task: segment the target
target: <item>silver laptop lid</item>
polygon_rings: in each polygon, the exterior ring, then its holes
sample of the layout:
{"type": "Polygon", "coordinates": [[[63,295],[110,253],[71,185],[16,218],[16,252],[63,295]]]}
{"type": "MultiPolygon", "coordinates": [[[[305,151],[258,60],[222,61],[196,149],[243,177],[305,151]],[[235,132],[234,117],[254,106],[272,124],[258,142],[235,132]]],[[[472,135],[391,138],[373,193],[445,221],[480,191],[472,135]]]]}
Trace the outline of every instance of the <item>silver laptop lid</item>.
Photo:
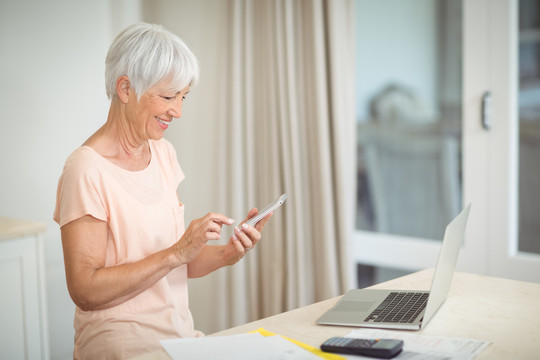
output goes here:
{"type": "Polygon", "coordinates": [[[440,307],[447,297],[457,262],[458,256],[463,240],[466,226],[471,206],[470,203],[459,215],[455,217],[453,221],[447,225],[445,232],[433,278],[428,301],[426,306],[423,323],[427,323],[440,307]]]}

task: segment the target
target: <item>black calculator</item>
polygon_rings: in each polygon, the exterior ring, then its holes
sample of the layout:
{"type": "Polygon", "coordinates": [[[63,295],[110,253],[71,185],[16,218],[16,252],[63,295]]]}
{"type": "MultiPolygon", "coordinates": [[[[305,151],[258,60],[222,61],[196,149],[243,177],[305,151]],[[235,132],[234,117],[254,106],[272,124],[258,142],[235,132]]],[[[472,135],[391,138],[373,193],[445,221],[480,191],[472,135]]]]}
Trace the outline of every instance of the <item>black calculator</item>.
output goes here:
{"type": "Polygon", "coordinates": [[[342,337],[332,337],[324,342],[321,346],[321,350],[327,352],[360,355],[381,358],[391,358],[397,355],[402,351],[404,342],[403,340],[391,339],[362,339],[342,337]]]}

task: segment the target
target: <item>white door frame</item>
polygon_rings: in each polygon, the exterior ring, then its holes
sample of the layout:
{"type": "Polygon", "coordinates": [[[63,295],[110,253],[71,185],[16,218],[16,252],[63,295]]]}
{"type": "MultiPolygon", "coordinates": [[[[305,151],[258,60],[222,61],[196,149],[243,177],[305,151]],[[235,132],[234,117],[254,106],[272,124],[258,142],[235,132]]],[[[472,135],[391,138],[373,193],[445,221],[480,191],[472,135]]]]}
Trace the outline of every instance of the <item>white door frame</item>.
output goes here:
{"type": "Polygon", "coordinates": [[[540,282],[540,255],[518,252],[518,188],[519,144],[518,75],[518,0],[489,1],[489,29],[490,37],[489,56],[491,60],[489,63],[490,81],[494,96],[493,109],[493,128],[490,132],[489,148],[491,156],[488,163],[491,176],[489,190],[490,206],[488,210],[490,218],[487,234],[489,241],[489,259],[487,265],[487,273],[491,275],[511,278],[526,281],[540,282]]]}
{"type": "Polygon", "coordinates": [[[462,127],[463,175],[463,204],[472,204],[463,247],[459,257],[457,269],[482,274],[487,274],[488,245],[486,231],[489,227],[489,219],[487,211],[490,201],[489,186],[491,178],[489,173],[490,141],[490,133],[483,127],[481,122],[482,100],[484,93],[491,90],[489,72],[486,64],[489,64],[489,15],[487,11],[490,0],[480,0],[476,1],[463,1],[463,119],[462,127]]]}

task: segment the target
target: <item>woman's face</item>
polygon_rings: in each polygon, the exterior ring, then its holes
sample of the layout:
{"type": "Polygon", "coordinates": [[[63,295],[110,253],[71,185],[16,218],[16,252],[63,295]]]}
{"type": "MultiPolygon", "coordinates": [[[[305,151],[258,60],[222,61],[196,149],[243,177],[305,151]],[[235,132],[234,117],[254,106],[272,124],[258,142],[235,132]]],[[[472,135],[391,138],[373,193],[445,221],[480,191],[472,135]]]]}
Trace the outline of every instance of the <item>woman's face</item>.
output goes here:
{"type": "Polygon", "coordinates": [[[129,103],[134,106],[128,106],[127,115],[136,132],[140,138],[158,140],[162,138],[166,129],[168,128],[174,118],[180,118],[182,113],[182,104],[185,97],[189,91],[189,86],[178,92],[171,90],[169,81],[162,81],[154,86],[144,93],[138,101],[136,94],[132,91],[130,94],[129,103]]]}

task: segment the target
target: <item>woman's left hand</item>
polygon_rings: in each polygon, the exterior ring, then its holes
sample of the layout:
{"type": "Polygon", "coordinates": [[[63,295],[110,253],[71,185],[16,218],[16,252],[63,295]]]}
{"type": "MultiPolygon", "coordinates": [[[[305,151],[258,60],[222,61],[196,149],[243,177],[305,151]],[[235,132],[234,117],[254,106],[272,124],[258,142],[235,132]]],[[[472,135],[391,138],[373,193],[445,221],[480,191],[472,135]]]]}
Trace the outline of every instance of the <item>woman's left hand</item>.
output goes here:
{"type": "Polygon", "coordinates": [[[230,238],[225,250],[225,259],[228,264],[231,265],[237,262],[251,249],[258,243],[261,238],[261,232],[273,213],[271,213],[261,220],[254,226],[251,226],[244,224],[247,220],[257,215],[258,211],[255,207],[248,212],[247,216],[239,226],[235,227],[233,236],[230,238]]]}

